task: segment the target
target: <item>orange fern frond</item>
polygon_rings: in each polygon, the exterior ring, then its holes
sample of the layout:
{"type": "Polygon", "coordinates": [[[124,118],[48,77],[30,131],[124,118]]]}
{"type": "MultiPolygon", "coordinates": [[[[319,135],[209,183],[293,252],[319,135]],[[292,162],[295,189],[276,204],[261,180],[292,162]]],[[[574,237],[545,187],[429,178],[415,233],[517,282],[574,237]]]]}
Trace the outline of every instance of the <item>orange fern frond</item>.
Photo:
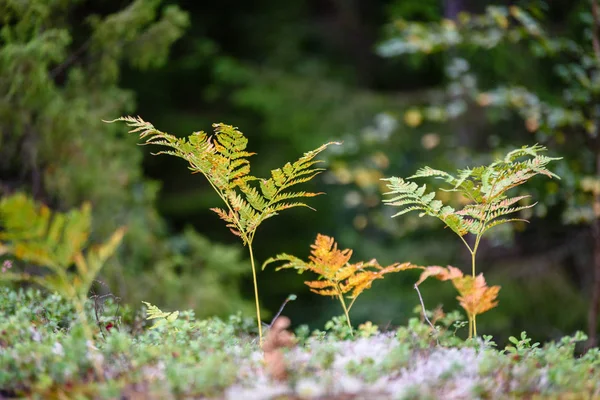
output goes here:
{"type": "Polygon", "coordinates": [[[325,296],[337,297],[340,301],[349,323],[348,313],[357,297],[365,290],[370,288],[374,281],[383,278],[385,274],[411,269],[422,268],[410,263],[397,263],[383,267],[374,259],[367,262],[349,263],[352,253],[351,249],[338,249],[338,245],[333,238],[322,234],[318,234],[315,241],[311,246],[311,250],[308,262],[287,254],[281,254],[267,260],[263,265],[263,269],[270,263],[281,261],[286,263],[275,269],[293,268],[301,273],[308,270],[318,275],[318,280],[305,282],[312,292],[325,296]],[[347,308],[344,299],[345,295],[352,300],[347,308]]]}
{"type": "Polygon", "coordinates": [[[475,278],[469,275],[465,275],[457,268],[450,266],[446,268],[439,266],[430,266],[425,268],[416,284],[419,285],[428,278],[432,277],[442,281],[450,280],[459,293],[457,299],[470,318],[472,318],[493,308],[498,305],[497,296],[501,286],[496,286],[488,287],[482,273],[475,278]]]}
{"type": "Polygon", "coordinates": [[[442,281],[451,280],[463,277],[463,273],[457,268],[450,266],[446,268],[439,266],[429,266],[424,268],[424,270],[421,274],[419,279],[416,283],[416,285],[419,285],[429,277],[433,277],[437,279],[442,281]]]}
{"type": "Polygon", "coordinates": [[[500,288],[499,286],[488,287],[485,279],[481,273],[474,279],[470,276],[465,276],[461,278],[454,279],[452,282],[460,294],[457,298],[460,304],[470,316],[475,316],[481,314],[497,306],[498,304],[497,298],[500,288]]]}
{"type": "Polygon", "coordinates": [[[340,269],[344,268],[351,258],[352,250],[348,249],[342,250],[338,250],[337,245],[332,237],[318,234],[314,244],[311,247],[311,254],[309,257],[310,262],[307,268],[329,280],[336,279],[336,275],[340,269]]]}

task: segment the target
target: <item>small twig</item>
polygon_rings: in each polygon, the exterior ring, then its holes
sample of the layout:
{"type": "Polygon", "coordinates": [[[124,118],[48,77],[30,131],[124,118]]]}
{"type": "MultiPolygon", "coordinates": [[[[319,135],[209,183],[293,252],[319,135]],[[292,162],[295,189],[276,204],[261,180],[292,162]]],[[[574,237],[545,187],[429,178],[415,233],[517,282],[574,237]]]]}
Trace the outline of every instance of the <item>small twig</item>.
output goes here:
{"type": "Polygon", "coordinates": [[[417,284],[415,284],[413,288],[417,291],[420,302],[422,308],[423,316],[424,318],[433,330],[436,331],[436,330],[434,326],[429,319],[426,314],[426,311],[422,297],[417,284]]]}
{"type": "Polygon", "coordinates": [[[275,316],[272,320],[268,327],[270,328],[268,329],[272,328],[273,325],[282,312],[287,303],[290,301],[296,300],[297,296],[294,294],[290,294],[285,300],[278,311],[275,316]]]}
{"type": "Polygon", "coordinates": [[[96,320],[97,325],[103,338],[106,339],[106,338],[103,331],[98,312],[100,307],[102,307],[98,305],[98,295],[94,295],[90,297],[90,298],[94,300],[94,312],[96,320]]]}
{"type": "MultiPolygon", "coordinates": [[[[115,301],[117,305],[117,309],[113,317],[116,322],[119,319],[118,314],[120,307],[120,298],[110,293],[102,295],[95,294],[92,290],[93,295],[89,297],[94,300],[94,312],[96,320],[98,326],[101,334],[104,339],[106,339],[103,329],[107,330],[103,325],[100,320],[99,312],[100,314],[104,313],[104,303],[106,298],[111,298],[115,301]]],[[[108,288],[107,284],[97,279],[93,282],[95,282],[106,288],[108,288]]]]}

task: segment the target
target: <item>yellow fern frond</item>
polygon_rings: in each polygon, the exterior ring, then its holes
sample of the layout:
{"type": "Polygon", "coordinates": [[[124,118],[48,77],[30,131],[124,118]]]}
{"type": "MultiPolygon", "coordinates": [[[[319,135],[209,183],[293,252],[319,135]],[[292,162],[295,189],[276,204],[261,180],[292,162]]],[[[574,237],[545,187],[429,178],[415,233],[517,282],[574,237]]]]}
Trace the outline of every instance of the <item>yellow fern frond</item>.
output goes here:
{"type": "Polygon", "coordinates": [[[39,284],[49,290],[59,292],[66,297],[84,299],[96,276],[109,257],[115,252],[123,237],[125,229],[120,227],[105,244],[98,246],[90,246],[88,242],[92,218],[90,205],[86,203],[79,209],[75,209],[66,213],[52,212],[44,205],[38,204],[20,192],[0,199],[0,225],[4,228],[0,233],[2,251],[20,260],[46,269],[50,273],[41,277],[35,277],[27,274],[17,273],[10,275],[0,274],[0,278],[25,280],[39,284]],[[75,266],[75,271],[70,267],[75,266]]]}

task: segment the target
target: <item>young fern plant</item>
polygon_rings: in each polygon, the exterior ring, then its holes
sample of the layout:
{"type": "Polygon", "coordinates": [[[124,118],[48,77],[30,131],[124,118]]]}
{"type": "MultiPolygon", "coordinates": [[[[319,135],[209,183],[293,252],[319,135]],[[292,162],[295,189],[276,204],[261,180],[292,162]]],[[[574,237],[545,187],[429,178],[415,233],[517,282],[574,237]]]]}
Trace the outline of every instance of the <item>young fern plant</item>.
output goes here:
{"type": "Polygon", "coordinates": [[[283,167],[272,170],[270,179],[262,179],[250,175],[250,162],[248,158],[256,153],[246,151],[248,140],[242,133],[232,126],[220,123],[213,124],[215,131],[214,136],[209,136],[201,130],[183,139],[158,130],[150,123],[139,118],[129,117],[122,117],[110,122],[122,121],[132,128],[130,132],[137,133],[146,144],[158,145],[168,148],[155,154],[166,154],[182,158],[189,163],[189,169],[204,176],[224,203],[226,208],[210,208],[225,222],[232,233],[241,238],[243,244],[248,246],[252,270],[259,338],[262,344],[262,331],[256,270],[252,245],[258,225],[286,209],[297,207],[312,208],[302,202],[293,200],[312,197],[322,194],[302,191],[289,191],[292,187],[309,181],[324,170],[315,166],[322,161],[314,158],[331,144],[340,144],[336,142],[327,143],[314,150],[308,152],[293,163],[286,163],[283,167]]]}
{"type": "Polygon", "coordinates": [[[396,263],[383,267],[374,259],[367,262],[360,262],[352,264],[349,262],[352,255],[352,249],[339,250],[334,238],[324,235],[318,234],[315,242],[311,247],[311,254],[307,262],[295,256],[283,253],[266,260],[262,267],[263,269],[269,264],[276,262],[286,262],[275,270],[294,268],[300,273],[308,270],[318,275],[318,280],[305,282],[312,292],[325,296],[331,296],[338,299],[345,315],[348,326],[352,332],[352,327],[349,315],[351,309],[358,296],[365,290],[371,287],[374,280],[383,278],[385,274],[411,269],[422,268],[410,263],[396,263]],[[346,296],[350,298],[350,304],[346,304],[346,296]]]}
{"type": "MultiPolygon", "coordinates": [[[[385,179],[389,192],[383,194],[392,197],[382,200],[388,205],[402,208],[394,217],[413,211],[421,211],[420,217],[427,215],[439,218],[448,227],[457,234],[471,255],[472,280],[476,280],[476,256],[482,236],[490,229],[501,224],[517,221],[527,221],[512,215],[522,210],[534,207],[536,203],[530,204],[518,204],[530,195],[523,195],[510,197],[506,194],[509,190],[523,184],[533,177],[540,174],[552,178],[561,179],[546,168],[549,163],[560,159],[541,155],[547,149],[539,144],[514,150],[487,166],[482,166],[471,169],[458,170],[457,175],[453,176],[447,172],[426,167],[420,169],[408,179],[433,177],[444,181],[451,186],[443,191],[459,192],[471,202],[458,211],[435,198],[435,192],[426,193],[426,186],[395,177],[385,179]],[[469,234],[475,237],[471,245],[465,238],[469,234]]],[[[477,336],[475,314],[469,320],[469,335],[477,336]]]]}

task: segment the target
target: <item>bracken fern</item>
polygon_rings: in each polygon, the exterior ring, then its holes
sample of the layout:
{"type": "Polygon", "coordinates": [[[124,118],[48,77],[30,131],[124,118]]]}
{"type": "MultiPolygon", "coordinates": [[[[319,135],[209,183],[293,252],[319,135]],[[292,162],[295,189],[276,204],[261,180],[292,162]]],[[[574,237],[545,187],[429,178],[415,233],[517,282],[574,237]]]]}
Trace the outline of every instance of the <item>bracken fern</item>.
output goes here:
{"type": "MultiPolygon", "coordinates": [[[[382,201],[391,206],[402,207],[394,217],[413,211],[421,211],[420,217],[427,215],[439,218],[453,231],[458,235],[471,254],[472,264],[472,279],[476,279],[476,255],[482,235],[491,228],[505,223],[526,220],[511,216],[520,211],[532,207],[536,204],[518,204],[530,195],[507,197],[506,192],[511,189],[523,184],[536,175],[540,174],[553,178],[560,178],[546,168],[549,162],[561,159],[549,157],[539,154],[547,149],[543,146],[533,145],[510,151],[505,157],[485,166],[460,170],[455,177],[447,172],[426,167],[420,169],[408,179],[434,177],[442,180],[451,185],[449,189],[441,189],[446,191],[459,192],[471,202],[460,210],[456,210],[452,207],[435,198],[435,192],[426,193],[426,186],[395,177],[384,179],[390,191],[384,194],[393,196],[382,201]],[[470,245],[465,238],[468,233],[475,236],[474,244],[470,245]]],[[[470,334],[476,335],[476,323],[474,315],[470,322],[470,334]]]]}
{"type": "Polygon", "coordinates": [[[23,272],[2,272],[0,279],[16,281],[29,281],[37,284],[52,292],[57,292],[77,305],[85,302],[88,292],[101,268],[118,247],[125,232],[125,228],[117,229],[105,244],[90,247],[88,241],[91,230],[91,207],[87,202],[79,209],[74,209],[66,213],[52,212],[44,205],[38,204],[21,192],[4,198],[0,202],[0,255],[9,254],[22,261],[44,268],[47,273],[42,276],[34,275],[23,272]]]}
{"type": "Polygon", "coordinates": [[[190,171],[203,174],[225,204],[226,208],[210,208],[224,221],[233,234],[240,237],[249,250],[252,268],[259,338],[262,343],[262,332],[256,272],[252,244],[257,228],[263,221],[276,215],[283,210],[296,207],[310,207],[304,203],[293,200],[317,196],[322,193],[288,190],[293,186],[310,181],[324,169],[315,167],[321,160],[315,160],[316,156],[334,142],[328,143],[306,153],[298,160],[271,171],[271,178],[263,179],[250,175],[250,162],[248,158],[256,153],[246,151],[248,140],[242,133],[232,126],[220,123],[213,124],[215,131],[214,136],[209,136],[200,130],[185,138],[179,138],[156,129],[152,124],[137,117],[123,117],[109,122],[123,121],[133,128],[130,132],[138,133],[145,143],[163,146],[169,148],[155,154],[167,154],[188,160],[190,171]]]}
{"type": "Polygon", "coordinates": [[[339,300],[345,314],[348,326],[352,331],[352,327],[349,316],[349,312],[359,295],[365,290],[371,287],[374,280],[383,278],[385,274],[419,267],[410,263],[396,263],[383,267],[374,259],[367,262],[349,263],[352,253],[351,249],[339,250],[334,238],[318,233],[315,243],[311,247],[311,254],[308,262],[289,254],[280,254],[265,261],[263,269],[270,263],[282,261],[286,262],[275,269],[279,270],[292,268],[301,273],[307,270],[317,274],[318,280],[305,282],[312,292],[325,296],[335,297],[339,300]],[[347,307],[344,296],[348,295],[351,301],[347,307]]]}

